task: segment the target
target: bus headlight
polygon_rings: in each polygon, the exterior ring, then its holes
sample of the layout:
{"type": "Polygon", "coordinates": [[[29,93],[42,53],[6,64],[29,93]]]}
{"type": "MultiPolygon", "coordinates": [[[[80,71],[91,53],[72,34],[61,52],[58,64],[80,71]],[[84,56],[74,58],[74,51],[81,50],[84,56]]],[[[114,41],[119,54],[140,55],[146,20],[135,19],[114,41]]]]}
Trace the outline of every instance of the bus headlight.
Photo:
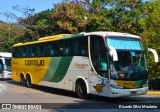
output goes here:
{"type": "Polygon", "coordinates": [[[117,89],[123,89],[123,87],[121,86],[116,85],[112,84],[111,83],[111,87],[117,89]]]}

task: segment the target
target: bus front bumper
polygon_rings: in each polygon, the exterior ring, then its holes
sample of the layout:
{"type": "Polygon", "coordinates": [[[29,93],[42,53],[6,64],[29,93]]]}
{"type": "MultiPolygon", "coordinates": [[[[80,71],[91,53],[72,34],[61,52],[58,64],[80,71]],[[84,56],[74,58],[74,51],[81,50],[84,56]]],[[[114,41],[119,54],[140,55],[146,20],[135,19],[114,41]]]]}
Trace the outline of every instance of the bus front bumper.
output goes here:
{"type": "Polygon", "coordinates": [[[111,88],[110,98],[111,97],[119,97],[128,96],[141,95],[145,95],[147,93],[148,89],[148,87],[143,87],[143,88],[129,89],[117,89],[111,88]]]}

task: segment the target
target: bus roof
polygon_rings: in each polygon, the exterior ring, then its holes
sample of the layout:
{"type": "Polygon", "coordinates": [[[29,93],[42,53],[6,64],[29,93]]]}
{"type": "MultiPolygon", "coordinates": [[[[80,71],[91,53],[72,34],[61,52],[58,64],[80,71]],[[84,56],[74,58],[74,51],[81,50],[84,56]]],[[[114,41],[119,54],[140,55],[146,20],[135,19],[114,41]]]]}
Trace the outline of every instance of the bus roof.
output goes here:
{"type": "Polygon", "coordinates": [[[139,36],[126,33],[116,32],[102,31],[96,31],[98,32],[93,32],[85,33],[84,35],[88,36],[89,35],[96,35],[108,37],[106,36],[112,36],[125,37],[139,38],[141,38],[139,36]]]}
{"type": "Polygon", "coordinates": [[[123,37],[121,36],[125,37],[140,38],[139,36],[129,34],[125,33],[115,32],[102,31],[98,31],[96,32],[87,32],[89,33],[84,32],[77,34],[62,34],[50,36],[45,37],[41,38],[36,41],[23,43],[18,43],[13,46],[13,47],[18,46],[33,44],[45,42],[60,40],[71,38],[81,37],[86,36],[93,35],[97,35],[105,37],[110,36],[116,36],[123,37]]]}
{"type": "Polygon", "coordinates": [[[6,52],[0,52],[0,57],[12,57],[12,53],[6,52]]]}
{"type": "Polygon", "coordinates": [[[57,35],[49,36],[41,38],[40,38],[36,41],[29,42],[23,43],[18,43],[14,45],[13,46],[13,47],[26,45],[40,43],[53,41],[66,39],[71,38],[81,37],[85,35],[83,34],[77,34],[75,35],[71,34],[61,34],[57,35]]]}

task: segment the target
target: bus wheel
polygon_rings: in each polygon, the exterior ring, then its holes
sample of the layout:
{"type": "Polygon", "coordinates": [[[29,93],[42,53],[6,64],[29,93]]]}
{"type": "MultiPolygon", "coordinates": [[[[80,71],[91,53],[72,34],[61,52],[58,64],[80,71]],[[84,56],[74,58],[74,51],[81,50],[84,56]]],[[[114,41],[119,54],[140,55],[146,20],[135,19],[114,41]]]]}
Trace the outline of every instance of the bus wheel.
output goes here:
{"type": "Polygon", "coordinates": [[[20,75],[20,84],[23,86],[25,86],[25,79],[23,75],[20,75]]]}
{"type": "Polygon", "coordinates": [[[85,81],[78,81],[77,83],[76,81],[76,86],[75,91],[78,97],[83,99],[86,98],[87,98],[87,91],[86,86],[84,82],[85,81]]]}
{"type": "Polygon", "coordinates": [[[30,88],[32,87],[31,80],[30,76],[28,74],[26,77],[26,85],[29,89],[30,88]]]}

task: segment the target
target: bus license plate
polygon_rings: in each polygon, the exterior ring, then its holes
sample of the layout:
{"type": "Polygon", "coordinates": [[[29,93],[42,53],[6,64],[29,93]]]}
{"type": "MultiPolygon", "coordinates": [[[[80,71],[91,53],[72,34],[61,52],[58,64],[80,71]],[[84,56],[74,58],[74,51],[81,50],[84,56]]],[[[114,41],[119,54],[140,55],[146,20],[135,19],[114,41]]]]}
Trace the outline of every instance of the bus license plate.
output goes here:
{"type": "Polygon", "coordinates": [[[138,92],[136,91],[131,91],[130,94],[136,94],[138,92]]]}

